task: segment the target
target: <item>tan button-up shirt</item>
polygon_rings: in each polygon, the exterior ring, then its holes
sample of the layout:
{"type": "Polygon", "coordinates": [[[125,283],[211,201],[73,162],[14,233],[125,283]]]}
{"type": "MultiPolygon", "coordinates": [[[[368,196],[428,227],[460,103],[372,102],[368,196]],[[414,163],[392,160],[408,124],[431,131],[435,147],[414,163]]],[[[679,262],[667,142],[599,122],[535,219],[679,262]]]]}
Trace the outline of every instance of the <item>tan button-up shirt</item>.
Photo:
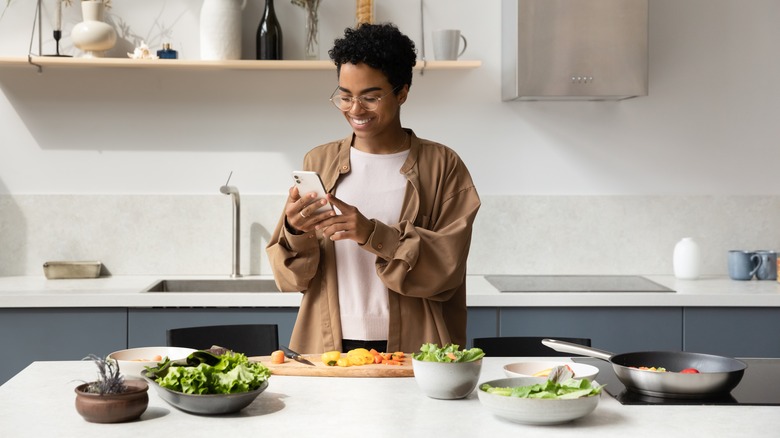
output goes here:
{"type": "MultiPolygon", "coordinates": [[[[466,268],[473,223],[481,203],[467,168],[454,151],[440,144],[418,138],[409,130],[411,137],[410,154],[400,170],[408,182],[398,223],[386,224],[376,221],[373,232],[362,248],[376,255],[376,273],[389,290],[389,321],[388,351],[417,352],[423,343],[454,344],[466,347],[466,268]]],[[[303,296],[289,347],[303,353],[316,353],[341,349],[341,330],[334,244],[317,233],[293,234],[286,228],[283,214],[266,248],[277,285],[281,291],[300,291],[303,296]]],[[[305,155],[303,168],[319,172],[328,193],[334,193],[342,174],[350,172],[349,160],[352,135],[342,140],[318,146],[305,155]]]]}

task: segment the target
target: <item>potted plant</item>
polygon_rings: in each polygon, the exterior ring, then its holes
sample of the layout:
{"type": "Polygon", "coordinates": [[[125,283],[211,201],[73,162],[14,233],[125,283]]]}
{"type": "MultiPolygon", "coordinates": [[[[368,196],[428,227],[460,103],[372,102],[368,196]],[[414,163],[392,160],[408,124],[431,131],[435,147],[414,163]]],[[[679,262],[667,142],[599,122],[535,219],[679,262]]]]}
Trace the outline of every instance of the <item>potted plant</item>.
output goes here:
{"type": "Polygon", "coordinates": [[[107,357],[103,358],[90,354],[86,359],[91,359],[98,368],[97,380],[90,382],[84,383],[75,388],[76,398],[75,405],[78,412],[86,421],[96,423],[117,423],[135,420],[145,411],[148,405],[147,382],[140,380],[132,380],[126,381],[120,373],[119,365],[116,361],[107,357]]]}

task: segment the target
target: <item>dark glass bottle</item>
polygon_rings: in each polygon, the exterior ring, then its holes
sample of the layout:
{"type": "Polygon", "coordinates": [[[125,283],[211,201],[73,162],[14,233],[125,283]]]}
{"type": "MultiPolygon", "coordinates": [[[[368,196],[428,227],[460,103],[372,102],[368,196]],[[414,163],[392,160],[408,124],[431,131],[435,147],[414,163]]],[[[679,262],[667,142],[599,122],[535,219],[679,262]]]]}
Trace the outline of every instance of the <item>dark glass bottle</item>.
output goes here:
{"type": "Polygon", "coordinates": [[[170,43],[163,43],[162,49],[157,51],[158,58],[163,59],[177,59],[178,55],[176,50],[172,49],[170,43]]]}
{"type": "Polygon", "coordinates": [[[273,0],[266,0],[264,12],[259,24],[256,39],[257,60],[279,60],[283,59],[282,50],[282,30],[279,22],[275,14],[273,0]]]}

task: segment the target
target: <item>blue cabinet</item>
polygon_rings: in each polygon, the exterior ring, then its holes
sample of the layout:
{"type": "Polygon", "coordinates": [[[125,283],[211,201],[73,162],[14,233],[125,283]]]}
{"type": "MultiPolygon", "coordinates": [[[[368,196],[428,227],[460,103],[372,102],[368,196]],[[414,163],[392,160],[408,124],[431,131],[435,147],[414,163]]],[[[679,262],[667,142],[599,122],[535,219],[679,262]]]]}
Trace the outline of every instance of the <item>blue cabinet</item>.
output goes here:
{"type": "Polygon", "coordinates": [[[684,350],[736,357],[780,357],[780,309],[773,307],[746,307],[744,308],[685,308],[684,313],[685,317],[684,333],[684,350]]]}
{"type": "Polygon", "coordinates": [[[683,346],[682,332],[683,322],[683,309],[674,307],[644,308],[630,307],[512,307],[510,308],[488,308],[470,309],[469,318],[469,341],[475,337],[490,336],[512,336],[579,337],[590,338],[593,347],[615,353],[651,350],[681,350],[683,346]],[[478,316],[477,321],[472,318],[473,313],[478,316]],[[493,315],[493,320],[488,319],[488,315],[493,315]]]}
{"type": "MultiPolygon", "coordinates": [[[[34,361],[49,360],[80,360],[90,354],[104,356],[114,351],[126,348],[127,342],[127,308],[100,308],[96,309],[74,308],[20,308],[16,309],[0,309],[0,343],[4,353],[0,368],[0,385],[34,361]]],[[[86,375],[83,379],[88,379],[94,376],[86,375]]]]}

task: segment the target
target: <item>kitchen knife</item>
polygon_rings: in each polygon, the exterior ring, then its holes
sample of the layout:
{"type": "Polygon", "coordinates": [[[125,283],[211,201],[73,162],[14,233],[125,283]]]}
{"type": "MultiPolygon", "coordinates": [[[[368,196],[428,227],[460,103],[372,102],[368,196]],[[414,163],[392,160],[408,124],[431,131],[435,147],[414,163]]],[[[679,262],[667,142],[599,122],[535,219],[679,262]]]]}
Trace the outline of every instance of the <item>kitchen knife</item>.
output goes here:
{"type": "Polygon", "coordinates": [[[285,356],[298,362],[301,363],[312,366],[316,366],[313,363],[306,359],[301,355],[285,346],[281,346],[282,350],[285,352],[285,356]]]}

